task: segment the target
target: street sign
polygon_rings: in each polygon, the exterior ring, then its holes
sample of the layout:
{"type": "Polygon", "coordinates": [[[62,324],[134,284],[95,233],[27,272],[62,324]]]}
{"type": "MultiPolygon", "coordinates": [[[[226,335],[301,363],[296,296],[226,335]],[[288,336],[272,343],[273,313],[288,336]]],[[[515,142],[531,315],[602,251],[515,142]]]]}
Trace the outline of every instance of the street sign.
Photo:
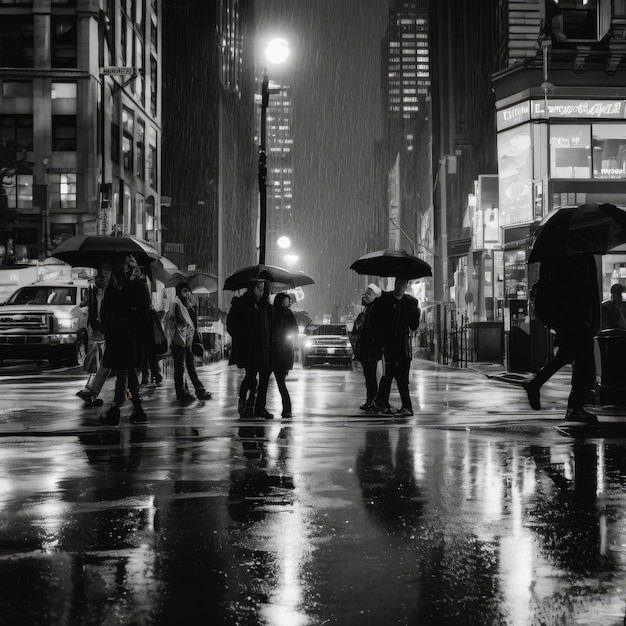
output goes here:
{"type": "Polygon", "coordinates": [[[105,67],[101,67],[99,72],[103,75],[126,76],[131,76],[135,74],[136,68],[132,67],[118,66],[109,66],[105,67]]]}

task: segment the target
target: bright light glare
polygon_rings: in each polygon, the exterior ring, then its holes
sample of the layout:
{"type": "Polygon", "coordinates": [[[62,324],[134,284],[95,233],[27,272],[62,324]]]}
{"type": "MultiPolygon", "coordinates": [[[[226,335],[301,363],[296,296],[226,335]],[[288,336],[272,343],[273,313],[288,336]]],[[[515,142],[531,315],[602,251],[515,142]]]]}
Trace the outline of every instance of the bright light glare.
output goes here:
{"type": "Polygon", "coordinates": [[[294,254],[289,254],[284,256],[284,260],[288,265],[292,265],[295,264],[299,260],[299,256],[294,254]]]}
{"type": "Polygon", "coordinates": [[[289,48],[287,42],[283,39],[276,38],[270,41],[265,49],[265,54],[266,58],[270,63],[279,64],[285,62],[289,55],[289,48]]]}
{"type": "Polygon", "coordinates": [[[279,248],[285,249],[289,248],[291,246],[291,242],[288,236],[280,236],[277,241],[277,244],[279,248]]]}

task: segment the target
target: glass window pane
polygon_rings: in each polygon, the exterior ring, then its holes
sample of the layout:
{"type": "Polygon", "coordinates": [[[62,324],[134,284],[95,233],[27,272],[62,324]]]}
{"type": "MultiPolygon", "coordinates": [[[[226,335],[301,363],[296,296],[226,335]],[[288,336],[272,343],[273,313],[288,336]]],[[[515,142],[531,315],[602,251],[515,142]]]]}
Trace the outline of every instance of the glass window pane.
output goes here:
{"type": "Polygon", "coordinates": [[[613,124],[593,124],[592,129],[593,161],[593,176],[597,179],[626,179],[626,124],[621,123],[613,124]]]}
{"type": "Polygon", "coordinates": [[[71,99],[76,99],[77,95],[77,84],[74,82],[53,82],[51,86],[51,98],[54,99],[64,98],[71,99]]]}
{"type": "Polygon", "coordinates": [[[587,179],[591,177],[591,125],[550,125],[550,173],[552,178],[587,179]]]}

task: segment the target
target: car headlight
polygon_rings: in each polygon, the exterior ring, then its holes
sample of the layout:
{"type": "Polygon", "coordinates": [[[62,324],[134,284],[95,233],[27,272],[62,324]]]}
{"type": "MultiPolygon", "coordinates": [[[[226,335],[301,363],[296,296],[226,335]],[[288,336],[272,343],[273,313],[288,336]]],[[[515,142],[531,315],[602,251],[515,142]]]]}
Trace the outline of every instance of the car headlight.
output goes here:
{"type": "Polygon", "coordinates": [[[78,318],[57,318],[57,327],[59,331],[73,331],[77,329],[78,323],[78,318]]]}
{"type": "Polygon", "coordinates": [[[307,348],[307,349],[312,347],[313,346],[313,342],[309,339],[308,339],[304,341],[304,347],[307,348]]]}

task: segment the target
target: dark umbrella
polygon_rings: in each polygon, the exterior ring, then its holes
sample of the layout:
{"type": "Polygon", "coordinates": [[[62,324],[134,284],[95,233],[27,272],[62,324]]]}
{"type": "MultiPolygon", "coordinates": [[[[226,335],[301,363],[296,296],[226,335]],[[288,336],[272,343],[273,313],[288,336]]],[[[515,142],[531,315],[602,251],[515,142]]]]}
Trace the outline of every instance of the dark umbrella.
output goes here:
{"type": "Polygon", "coordinates": [[[553,210],[539,223],[534,235],[534,240],[528,262],[538,262],[546,259],[571,255],[581,253],[604,254],[619,245],[626,243],[626,211],[612,204],[599,204],[591,203],[575,207],[565,207],[553,210]]]}
{"type": "Polygon", "coordinates": [[[147,272],[151,279],[160,281],[164,284],[168,282],[176,272],[180,272],[176,264],[175,264],[164,256],[161,256],[154,261],[146,268],[147,272]]]}
{"type": "Polygon", "coordinates": [[[415,256],[402,251],[385,249],[363,255],[349,267],[354,270],[359,274],[384,277],[395,277],[409,279],[415,279],[425,277],[432,276],[432,270],[430,265],[421,259],[415,256]]]}
{"type": "Polygon", "coordinates": [[[198,290],[206,290],[207,293],[212,293],[217,291],[218,287],[217,277],[208,273],[198,271],[176,270],[165,284],[166,287],[174,287],[178,284],[183,282],[188,284],[192,292],[198,290]]]}
{"type": "Polygon", "coordinates": [[[246,287],[254,281],[263,280],[269,281],[271,284],[272,291],[285,288],[293,288],[313,284],[314,282],[312,278],[303,272],[293,272],[283,268],[275,266],[261,264],[240,269],[226,278],[223,289],[234,291],[246,287]]]}
{"type": "Polygon", "coordinates": [[[51,252],[51,256],[64,262],[74,267],[88,267],[99,268],[103,262],[111,262],[118,253],[131,253],[140,266],[147,266],[161,255],[149,245],[131,236],[116,237],[112,236],[100,236],[76,235],[66,240],[51,252]]]}

